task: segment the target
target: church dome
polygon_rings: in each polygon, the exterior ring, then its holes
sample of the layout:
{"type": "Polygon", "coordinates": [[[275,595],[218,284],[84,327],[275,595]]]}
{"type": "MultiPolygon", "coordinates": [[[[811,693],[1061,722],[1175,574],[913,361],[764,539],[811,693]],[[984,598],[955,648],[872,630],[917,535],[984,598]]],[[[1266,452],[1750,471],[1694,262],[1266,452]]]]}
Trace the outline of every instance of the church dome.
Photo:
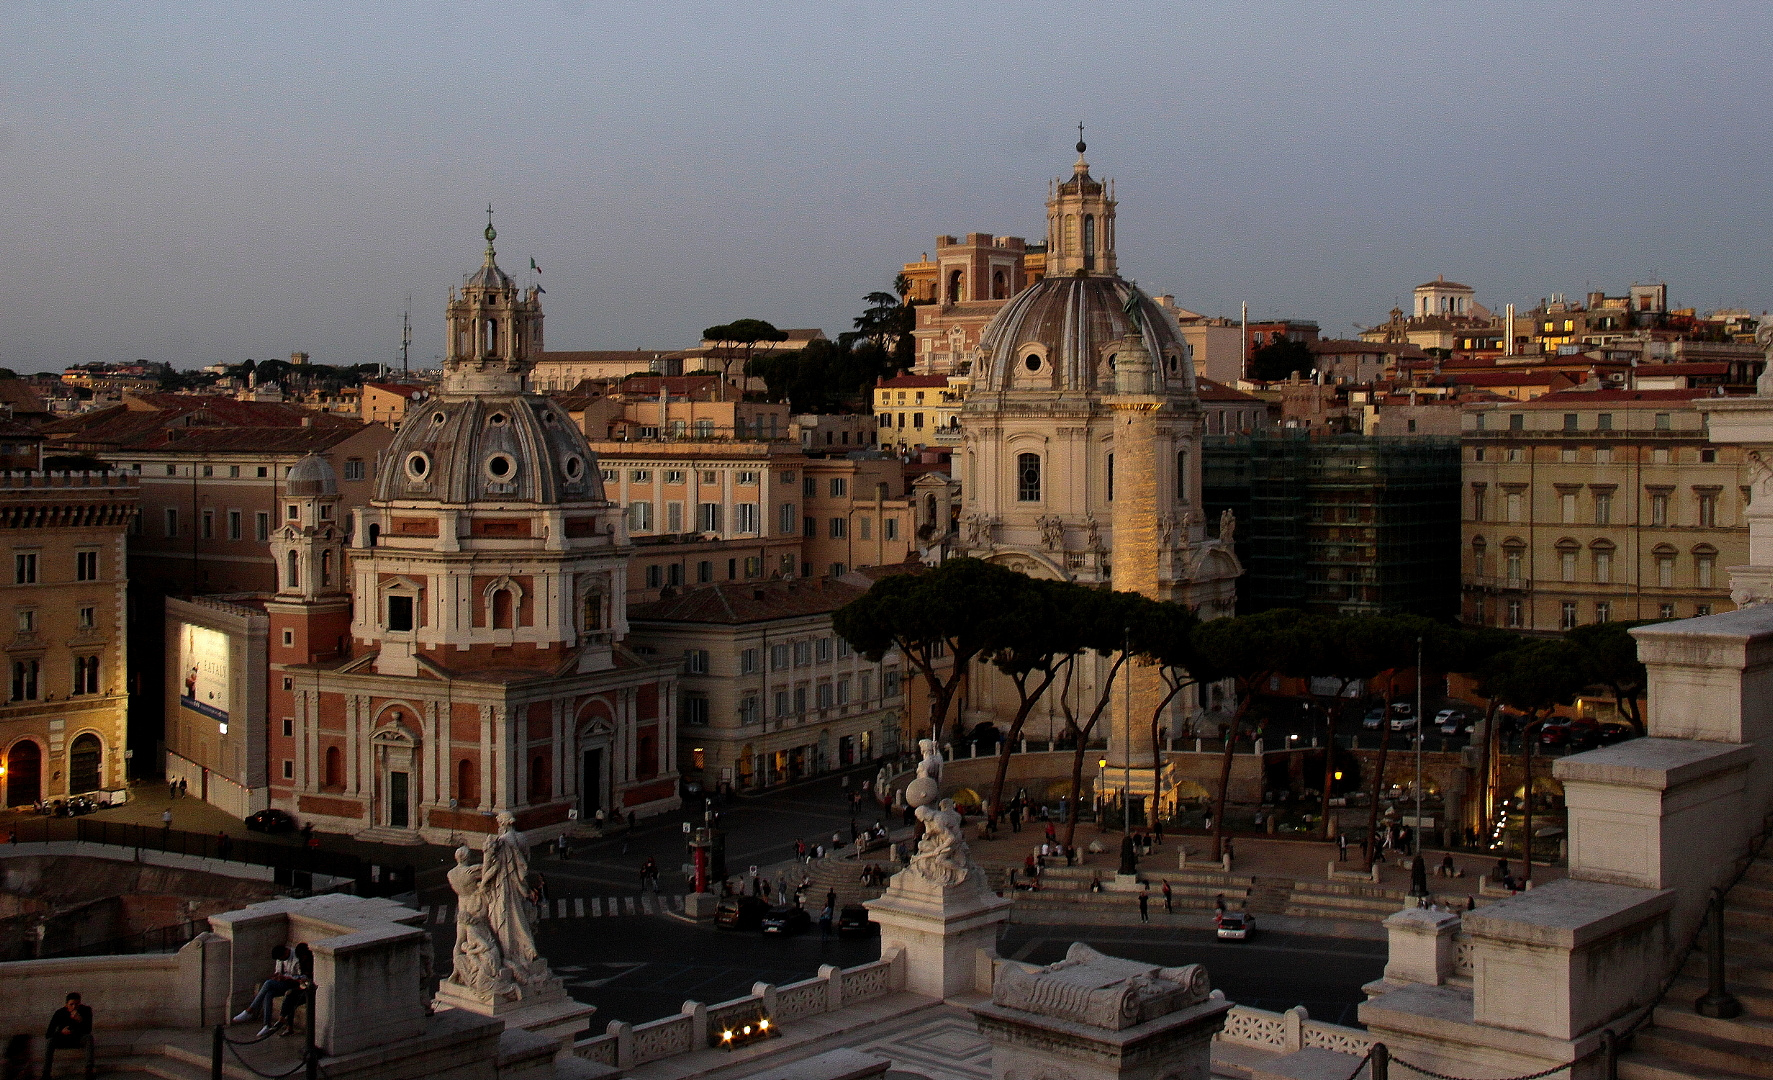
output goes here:
{"type": "Polygon", "coordinates": [[[465,280],[465,287],[494,290],[511,289],[512,280],[493,260],[489,252],[489,256],[482,266],[465,280]]]}
{"type": "Polygon", "coordinates": [[[529,394],[441,395],[409,410],[389,450],[378,479],[376,500],[402,502],[420,501],[459,505],[482,502],[573,503],[603,503],[604,493],[596,458],[582,433],[564,410],[545,398],[529,394]]]}
{"type": "Polygon", "coordinates": [[[1043,278],[1010,300],[982,330],[979,343],[980,356],[973,366],[973,392],[1030,390],[1113,393],[1112,360],[1134,324],[1128,313],[1129,298],[1138,312],[1141,336],[1168,393],[1194,393],[1194,376],[1185,345],[1171,316],[1133,285],[1117,277],[1080,275],[1043,278]]]}
{"type": "Polygon", "coordinates": [[[338,495],[337,476],[331,465],[323,458],[315,454],[309,454],[292,466],[287,475],[287,490],[289,495],[295,497],[322,497],[338,495]]]}

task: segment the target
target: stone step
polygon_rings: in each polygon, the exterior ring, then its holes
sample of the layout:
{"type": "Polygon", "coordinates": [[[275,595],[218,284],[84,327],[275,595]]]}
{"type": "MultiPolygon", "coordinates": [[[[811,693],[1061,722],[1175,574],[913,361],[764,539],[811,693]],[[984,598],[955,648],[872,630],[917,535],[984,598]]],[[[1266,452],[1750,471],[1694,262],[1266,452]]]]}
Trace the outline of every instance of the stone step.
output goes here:
{"type": "MultiPolygon", "coordinates": [[[[1726,978],[1731,986],[1740,985],[1773,992],[1773,960],[1765,957],[1744,957],[1738,953],[1734,943],[1726,941],[1726,978]]],[[[1697,951],[1689,957],[1682,974],[1692,979],[1705,980],[1708,976],[1708,961],[1704,951],[1697,951]]]]}
{"type": "Polygon", "coordinates": [[[1752,1074],[1729,1071],[1707,1066],[1698,1066],[1660,1054],[1634,1050],[1619,1057],[1617,1065],[1617,1074],[1620,1080],[1755,1080],[1752,1074]]]}
{"type": "Polygon", "coordinates": [[[1723,1071],[1773,1080],[1773,1055],[1767,1054],[1764,1048],[1702,1033],[1657,1027],[1652,1027],[1636,1033],[1634,1049],[1661,1055],[1691,1067],[1697,1067],[1707,1070],[1699,1075],[1717,1076],[1723,1071]]]}
{"type": "MultiPolygon", "coordinates": [[[[1742,1004],[1745,1015],[1766,1018],[1773,1017],[1773,991],[1741,983],[1731,983],[1727,983],[1728,990],[1742,1004]]],[[[1672,984],[1666,999],[1680,1003],[1684,1007],[1690,1007],[1691,1003],[1707,992],[1709,983],[1703,978],[1693,977],[1683,973],[1683,977],[1678,979],[1672,984]]]]}
{"type": "Polygon", "coordinates": [[[1658,1027],[1699,1033],[1726,1040],[1763,1047],[1773,1048],[1773,1023],[1763,1018],[1746,1014],[1733,1019],[1721,1019],[1702,1016],[1695,1012],[1690,1001],[1676,998],[1671,993],[1670,1000],[1679,1000],[1681,1004],[1658,1006],[1653,1020],[1658,1027]]]}
{"type": "Polygon", "coordinates": [[[1773,910],[1764,911],[1752,909],[1739,909],[1732,905],[1726,909],[1725,924],[1727,930],[1759,936],[1773,936],[1773,910]]]}

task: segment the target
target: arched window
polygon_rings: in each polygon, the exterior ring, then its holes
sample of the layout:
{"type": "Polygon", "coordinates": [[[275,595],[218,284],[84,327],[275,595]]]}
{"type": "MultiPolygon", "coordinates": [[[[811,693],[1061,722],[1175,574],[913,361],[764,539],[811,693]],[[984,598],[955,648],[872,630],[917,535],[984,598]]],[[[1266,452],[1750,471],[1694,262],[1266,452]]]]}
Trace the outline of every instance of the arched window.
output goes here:
{"type": "Polygon", "coordinates": [[[1176,453],[1176,498],[1180,501],[1185,503],[1189,501],[1190,486],[1189,481],[1189,458],[1188,451],[1182,450],[1176,453]]]}
{"type": "Polygon", "coordinates": [[[491,353],[497,350],[497,321],[488,319],[485,324],[485,351],[491,353]]]}
{"type": "Polygon", "coordinates": [[[1007,279],[1003,271],[999,270],[993,273],[992,286],[992,299],[1007,299],[1007,279]]]}
{"type": "Polygon", "coordinates": [[[1075,215],[1066,215],[1063,224],[1063,250],[1068,254],[1075,254],[1077,247],[1077,220],[1075,215]]]}
{"type": "Polygon", "coordinates": [[[376,523],[370,523],[367,529],[367,546],[371,548],[376,547],[379,539],[380,531],[380,526],[376,523]]]}
{"type": "Polygon", "coordinates": [[[551,781],[551,772],[547,756],[542,754],[533,755],[530,765],[528,801],[533,804],[544,802],[550,797],[551,781]]]}
{"type": "Polygon", "coordinates": [[[1023,453],[1018,455],[1016,472],[1017,500],[1023,502],[1038,502],[1041,498],[1041,457],[1035,453],[1023,453]]]}
{"type": "Polygon", "coordinates": [[[73,741],[70,751],[70,795],[99,790],[102,786],[101,774],[102,754],[102,744],[96,735],[89,732],[80,735],[73,741]]]}
{"type": "Polygon", "coordinates": [[[604,608],[604,596],[600,590],[593,589],[585,595],[583,614],[583,629],[588,632],[597,631],[604,628],[603,612],[604,608]]]}
{"type": "Polygon", "coordinates": [[[955,270],[950,272],[948,280],[947,297],[948,303],[959,303],[962,298],[962,270],[955,270]]]}
{"type": "Polygon", "coordinates": [[[293,550],[287,553],[286,566],[286,578],[285,587],[292,590],[300,588],[300,569],[298,552],[293,550]]]}
{"type": "Polygon", "coordinates": [[[510,629],[514,626],[513,611],[513,598],[511,590],[502,588],[494,591],[491,597],[491,626],[497,629],[510,629]]]}
{"type": "Polygon", "coordinates": [[[341,749],[336,746],[330,746],[325,750],[323,780],[322,787],[336,791],[344,787],[344,773],[341,749]]]}
{"type": "Polygon", "coordinates": [[[329,549],[322,552],[320,567],[320,587],[330,587],[332,583],[332,553],[329,549]]]}
{"type": "Polygon", "coordinates": [[[478,771],[472,759],[464,758],[459,760],[456,770],[456,796],[459,806],[470,808],[479,807],[478,778],[478,771]]]}
{"type": "Polygon", "coordinates": [[[1093,215],[1084,215],[1083,246],[1084,264],[1085,270],[1094,270],[1095,257],[1095,219],[1093,215]]]}

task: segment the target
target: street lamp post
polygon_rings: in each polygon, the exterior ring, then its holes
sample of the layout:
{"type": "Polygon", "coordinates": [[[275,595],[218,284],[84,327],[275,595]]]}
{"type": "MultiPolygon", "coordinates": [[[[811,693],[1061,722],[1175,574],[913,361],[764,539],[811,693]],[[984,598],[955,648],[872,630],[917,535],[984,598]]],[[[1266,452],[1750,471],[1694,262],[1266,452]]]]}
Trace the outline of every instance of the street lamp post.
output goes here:
{"type": "Polygon", "coordinates": [[[1422,795],[1422,747],[1424,735],[1423,728],[1423,638],[1418,635],[1418,652],[1416,664],[1415,743],[1415,824],[1413,834],[1413,854],[1421,854],[1421,834],[1423,826],[1422,795]]]}

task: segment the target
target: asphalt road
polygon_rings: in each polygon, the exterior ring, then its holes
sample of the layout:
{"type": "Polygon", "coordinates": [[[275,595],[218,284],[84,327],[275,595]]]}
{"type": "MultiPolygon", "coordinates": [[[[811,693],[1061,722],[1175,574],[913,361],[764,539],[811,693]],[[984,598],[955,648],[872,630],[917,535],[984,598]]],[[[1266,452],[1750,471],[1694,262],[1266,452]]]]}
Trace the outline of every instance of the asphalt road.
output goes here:
{"type": "MultiPolygon", "coordinates": [[[[599,1033],[610,1019],[641,1022],[677,1013],[687,999],[712,1004],[748,994],[754,982],[789,983],[815,975],[820,965],[854,966],[878,958],[878,939],[821,940],[817,930],[792,938],[765,937],[757,932],[727,932],[665,916],[637,916],[545,920],[538,924],[538,945],[575,1000],[598,1007],[590,1026],[599,1033]]],[[[1239,1003],[1279,1011],[1303,1003],[1314,1018],[1352,1025],[1362,984],[1380,977],[1386,959],[1384,942],[1262,933],[1243,943],[1217,942],[1208,931],[1106,927],[1010,926],[998,941],[1000,955],[1035,963],[1059,961],[1073,941],[1082,940],[1109,954],[1170,966],[1204,962],[1215,986],[1239,1003]]],[[[440,966],[447,970],[453,927],[432,926],[440,966]]]]}

